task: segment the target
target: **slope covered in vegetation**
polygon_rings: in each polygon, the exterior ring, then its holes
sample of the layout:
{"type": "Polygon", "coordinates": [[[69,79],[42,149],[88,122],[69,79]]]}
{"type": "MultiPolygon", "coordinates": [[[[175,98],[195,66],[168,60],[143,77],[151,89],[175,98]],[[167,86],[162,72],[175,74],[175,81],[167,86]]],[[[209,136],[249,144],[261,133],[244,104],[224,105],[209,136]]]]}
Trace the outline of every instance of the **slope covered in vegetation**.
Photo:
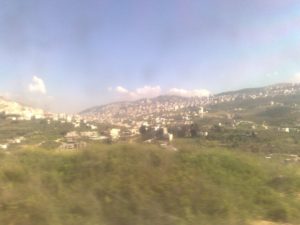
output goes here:
{"type": "Polygon", "coordinates": [[[271,162],[267,162],[253,155],[208,147],[201,148],[191,143],[180,143],[177,152],[169,151],[154,145],[104,145],[90,146],[87,150],[77,153],[55,153],[39,149],[29,149],[0,155],[0,218],[1,224],[19,225],[83,225],[154,225],[213,225],[218,224],[222,225],[249,224],[255,220],[281,221],[299,225],[300,217],[300,203],[298,197],[300,190],[299,168],[295,165],[287,166],[271,162]]]}

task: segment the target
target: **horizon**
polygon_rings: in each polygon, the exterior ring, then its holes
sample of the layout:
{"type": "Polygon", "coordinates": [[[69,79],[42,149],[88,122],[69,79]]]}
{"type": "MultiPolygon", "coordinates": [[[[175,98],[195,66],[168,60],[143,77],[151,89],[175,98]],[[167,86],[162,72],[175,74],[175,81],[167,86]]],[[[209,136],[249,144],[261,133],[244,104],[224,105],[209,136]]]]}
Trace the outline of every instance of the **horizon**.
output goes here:
{"type": "Polygon", "coordinates": [[[220,0],[191,1],[175,0],[146,2],[135,0],[125,2],[88,0],[83,2],[67,0],[61,1],[42,1],[30,0],[25,2],[0,0],[0,95],[20,102],[50,111],[78,112],[90,107],[120,101],[154,97],[169,94],[184,96],[202,96],[247,88],[262,87],[279,83],[300,82],[300,66],[298,62],[300,55],[300,14],[300,2],[293,0],[284,1],[276,0],[248,0],[241,2],[230,0],[225,2],[220,0]]]}
{"type": "MultiPolygon", "coordinates": [[[[188,95],[182,95],[182,93],[176,93],[174,94],[169,92],[165,93],[162,93],[156,96],[144,97],[137,98],[133,99],[123,99],[112,101],[106,103],[95,105],[88,106],[79,110],[75,112],[68,112],[60,110],[56,111],[46,110],[45,109],[40,107],[43,111],[50,113],[65,113],[73,115],[79,114],[85,111],[95,108],[113,104],[130,102],[134,102],[147,99],[155,99],[161,97],[171,97],[192,98],[208,98],[220,95],[224,95],[237,92],[240,92],[251,89],[258,89],[270,87],[278,85],[300,85],[300,82],[296,81],[298,82],[285,82],[270,84],[265,86],[251,87],[247,87],[239,89],[235,89],[222,92],[214,93],[209,93],[209,95],[201,95],[203,96],[192,95],[186,96],[188,95]]],[[[1,98],[6,101],[14,101],[24,106],[29,107],[38,108],[21,101],[15,100],[8,96],[0,95],[0,99],[1,98]]]]}

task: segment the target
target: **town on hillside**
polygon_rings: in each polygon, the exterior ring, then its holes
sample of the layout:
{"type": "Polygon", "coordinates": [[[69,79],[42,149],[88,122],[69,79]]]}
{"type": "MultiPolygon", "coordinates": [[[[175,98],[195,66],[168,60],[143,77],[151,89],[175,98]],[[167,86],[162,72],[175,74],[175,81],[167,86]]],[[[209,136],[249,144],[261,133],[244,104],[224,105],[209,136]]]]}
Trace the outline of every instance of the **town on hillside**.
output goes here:
{"type": "MultiPolygon", "coordinates": [[[[62,113],[50,113],[43,110],[30,107],[1,98],[0,103],[1,120],[4,125],[9,123],[19,129],[21,125],[26,129],[35,126],[39,132],[17,132],[5,135],[0,140],[0,149],[6,150],[13,146],[29,145],[31,139],[35,139],[35,146],[51,146],[59,151],[84,149],[88,143],[99,142],[105,143],[132,142],[157,143],[169,149],[177,150],[172,146],[172,142],[178,138],[187,138],[200,137],[207,139],[221,138],[220,134],[232,132],[240,138],[262,136],[269,132],[278,134],[294,136],[300,134],[300,123],[298,115],[300,111],[300,102],[294,101],[294,97],[300,93],[300,85],[290,84],[281,84],[264,88],[250,89],[205,97],[160,96],[152,99],[143,99],[131,102],[114,103],[99,107],[95,107],[73,115],[62,113]],[[290,119],[286,122],[287,113],[290,119]]],[[[266,159],[271,156],[266,154],[266,159]]]]}

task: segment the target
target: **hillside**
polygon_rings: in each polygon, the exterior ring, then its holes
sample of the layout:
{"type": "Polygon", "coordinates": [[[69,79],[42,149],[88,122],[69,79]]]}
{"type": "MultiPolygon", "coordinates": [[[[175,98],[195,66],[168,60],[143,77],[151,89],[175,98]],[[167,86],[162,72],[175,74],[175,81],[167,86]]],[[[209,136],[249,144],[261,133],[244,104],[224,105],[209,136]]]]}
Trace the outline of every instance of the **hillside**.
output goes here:
{"type": "Polygon", "coordinates": [[[255,88],[247,88],[239,90],[226,92],[220,93],[215,96],[224,96],[229,95],[242,96],[246,97],[250,95],[267,95],[271,96],[286,95],[298,93],[300,92],[300,84],[298,83],[278,83],[280,84],[276,84],[268,86],[255,88]]]}
{"type": "Polygon", "coordinates": [[[188,106],[194,104],[200,104],[204,102],[207,98],[205,97],[201,98],[197,97],[189,98],[191,97],[185,97],[170,95],[163,95],[155,98],[149,99],[141,99],[134,101],[130,101],[111,103],[106,105],[93,107],[85,110],[79,113],[79,114],[83,115],[100,114],[106,114],[108,111],[116,115],[121,113],[124,111],[132,111],[137,110],[141,108],[151,108],[162,107],[166,105],[179,104],[179,105],[188,106]]]}
{"type": "Polygon", "coordinates": [[[105,105],[93,107],[80,112],[81,115],[98,114],[104,114],[108,111],[112,111],[112,114],[116,113],[120,110],[128,110],[136,108],[145,108],[159,105],[161,107],[175,104],[180,105],[184,108],[192,106],[199,106],[212,105],[219,104],[225,102],[233,102],[241,100],[254,99],[271,98],[283,96],[292,96],[300,94],[300,84],[286,83],[288,84],[278,84],[260,88],[249,88],[236,91],[225,92],[210,96],[211,97],[186,97],[170,95],[165,95],[159,96],[155,98],[149,99],[142,99],[134,101],[120,102],[113,103],[105,105]]]}
{"type": "Polygon", "coordinates": [[[44,111],[41,109],[36,108],[28,106],[26,106],[17,102],[0,97],[0,113],[4,113],[5,115],[9,115],[17,117],[19,117],[24,120],[28,120],[32,117],[40,118],[44,118],[44,111]]]}
{"type": "Polygon", "coordinates": [[[200,97],[161,96],[151,99],[145,99],[129,102],[120,102],[88,109],[80,113],[83,118],[100,122],[106,122],[120,126],[136,128],[145,122],[154,126],[175,126],[179,124],[191,123],[204,117],[218,119],[222,124],[224,118],[232,118],[231,124],[242,120],[251,121],[259,124],[266,123],[267,125],[279,127],[296,127],[300,122],[298,115],[300,111],[300,84],[279,84],[260,88],[246,89],[223,93],[208,97],[200,97]]]}
{"type": "Polygon", "coordinates": [[[251,225],[253,221],[264,220],[276,222],[288,222],[295,225],[300,221],[300,205],[298,197],[300,190],[299,169],[298,165],[282,166],[278,167],[278,163],[262,161],[258,156],[239,153],[220,148],[211,148],[196,147],[193,142],[186,141],[178,143],[179,152],[166,151],[154,145],[103,145],[91,146],[83,152],[59,154],[48,152],[42,149],[19,151],[9,155],[1,154],[0,181],[1,186],[0,197],[0,220],[2,224],[21,225],[77,225],[81,224],[92,225],[96,224],[115,225],[150,225],[154,224],[173,225],[216,225],[251,225]]]}
{"type": "Polygon", "coordinates": [[[243,90],[205,98],[188,98],[176,96],[162,96],[152,99],[142,99],[137,101],[116,103],[90,109],[83,112],[83,116],[70,117],[66,115],[49,117],[45,119],[13,120],[15,114],[7,114],[8,109],[17,109],[21,112],[32,112],[20,104],[1,100],[5,114],[0,114],[0,144],[9,143],[8,148],[2,148],[0,152],[0,220],[2,224],[17,225],[82,225],[153,225],[248,225],[267,224],[278,225],[287,224],[296,225],[300,223],[300,203],[299,199],[300,187],[299,147],[300,129],[300,95],[294,86],[279,86],[262,89],[243,90]],[[154,137],[151,145],[139,130],[143,124],[154,137]],[[159,130],[163,135],[174,135],[174,139],[155,139],[159,130]],[[120,136],[115,139],[98,139],[101,135],[109,138],[114,129],[120,136]],[[59,147],[83,142],[82,147],[64,148],[59,147]],[[96,139],[80,136],[87,133],[96,139]],[[150,126],[165,128],[156,130],[150,126]]]}

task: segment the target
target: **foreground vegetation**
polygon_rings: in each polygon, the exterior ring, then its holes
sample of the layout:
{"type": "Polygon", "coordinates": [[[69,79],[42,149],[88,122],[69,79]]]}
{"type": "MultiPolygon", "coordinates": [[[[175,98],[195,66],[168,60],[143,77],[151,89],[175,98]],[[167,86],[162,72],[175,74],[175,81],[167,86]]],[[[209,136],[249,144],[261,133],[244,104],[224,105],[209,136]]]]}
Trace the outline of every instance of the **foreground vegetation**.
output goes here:
{"type": "Polygon", "coordinates": [[[299,200],[300,186],[299,165],[285,165],[274,162],[268,162],[249,153],[243,153],[212,147],[199,147],[199,143],[185,140],[177,143],[179,150],[175,152],[166,150],[154,145],[133,145],[128,144],[102,145],[89,146],[86,150],[76,153],[56,153],[40,149],[28,149],[0,155],[0,218],[1,224],[19,225],[80,225],[154,225],[211,225],[218,224],[222,225],[249,224],[255,220],[263,220],[289,222],[293,224],[300,224],[300,204],[299,200]]]}

